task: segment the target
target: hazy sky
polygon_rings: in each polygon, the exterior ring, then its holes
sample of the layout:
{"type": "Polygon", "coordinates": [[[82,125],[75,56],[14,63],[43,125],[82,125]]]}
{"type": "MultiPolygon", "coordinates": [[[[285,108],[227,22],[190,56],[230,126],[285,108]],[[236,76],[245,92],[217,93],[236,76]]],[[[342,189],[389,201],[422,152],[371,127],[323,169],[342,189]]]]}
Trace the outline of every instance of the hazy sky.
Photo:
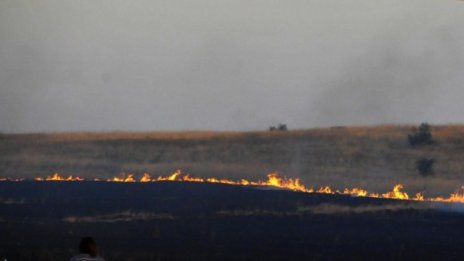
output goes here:
{"type": "Polygon", "coordinates": [[[280,122],[287,123],[290,128],[305,128],[322,126],[420,122],[443,123],[464,123],[464,2],[451,0],[283,0],[279,1],[263,0],[167,0],[163,1],[67,0],[0,0],[0,131],[8,132],[131,130],[189,130],[193,129],[240,130],[263,129],[280,122]]]}

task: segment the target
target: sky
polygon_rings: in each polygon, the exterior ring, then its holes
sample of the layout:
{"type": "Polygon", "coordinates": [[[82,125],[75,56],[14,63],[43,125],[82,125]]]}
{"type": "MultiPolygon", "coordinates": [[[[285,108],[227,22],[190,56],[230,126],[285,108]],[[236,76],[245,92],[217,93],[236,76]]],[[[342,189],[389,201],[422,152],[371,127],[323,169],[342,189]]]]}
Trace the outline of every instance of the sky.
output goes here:
{"type": "Polygon", "coordinates": [[[464,25],[464,2],[455,0],[249,0],[136,0],[132,1],[110,0],[0,0],[0,131],[9,133],[78,131],[223,130],[260,130],[279,123],[286,123],[290,129],[348,125],[403,124],[429,122],[433,124],[464,123],[464,25]]]}

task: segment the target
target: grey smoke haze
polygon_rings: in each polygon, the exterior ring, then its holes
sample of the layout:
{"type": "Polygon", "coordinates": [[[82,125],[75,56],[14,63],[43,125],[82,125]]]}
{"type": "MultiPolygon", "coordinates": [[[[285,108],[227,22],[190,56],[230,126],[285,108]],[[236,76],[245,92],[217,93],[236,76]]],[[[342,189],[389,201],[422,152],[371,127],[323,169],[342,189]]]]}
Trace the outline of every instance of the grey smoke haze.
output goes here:
{"type": "Polygon", "coordinates": [[[0,130],[6,132],[130,130],[187,130],[192,129],[239,130],[263,129],[283,121],[293,128],[304,128],[321,126],[392,123],[416,123],[424,120],[434,123],[464,122],[463,83],[464,47],[464,3],[459,1],[435,0],[379,0],[297,1],[241,0],[132,1],[0,0],[0,130]]]}

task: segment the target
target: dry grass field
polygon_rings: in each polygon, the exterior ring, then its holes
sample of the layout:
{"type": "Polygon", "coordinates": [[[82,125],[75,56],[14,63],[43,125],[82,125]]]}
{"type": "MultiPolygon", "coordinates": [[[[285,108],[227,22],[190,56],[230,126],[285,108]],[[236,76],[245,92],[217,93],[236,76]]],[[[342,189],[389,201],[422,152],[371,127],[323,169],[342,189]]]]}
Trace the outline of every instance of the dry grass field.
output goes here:
{"type": "Polygon", "coordinates": [[[340,127],[290,131],[286,132],[130,132],[95,133],[12,134],[0,134],[0,177],[20,177],[29,178],[48,175],[57,172],[67,175],[104,178],[130,172],[140,176],[143,172],[148,172],[155,176],[168,174],[178,169],[199,177],[225,177],[233,179],[247,178],[252,179],[264,179],[267,172],[276,171],[288,177],[299,177],[306,185],[315,187],[329,185],[337,188],[359,186],[375,191],[388,191],[395,183],[403,183],[409,192],[424,191],[429,195],[450,193],[464,184],[464,126],[433,126],[431,131],[436,144],[412,147],[408,144],[407,137],[413,126],[386,125],[370,127],[340,127]],[[416,169],[416,160],[421,157],[435,158],[434,175],[426,178],[419,175],[416,169]]]}

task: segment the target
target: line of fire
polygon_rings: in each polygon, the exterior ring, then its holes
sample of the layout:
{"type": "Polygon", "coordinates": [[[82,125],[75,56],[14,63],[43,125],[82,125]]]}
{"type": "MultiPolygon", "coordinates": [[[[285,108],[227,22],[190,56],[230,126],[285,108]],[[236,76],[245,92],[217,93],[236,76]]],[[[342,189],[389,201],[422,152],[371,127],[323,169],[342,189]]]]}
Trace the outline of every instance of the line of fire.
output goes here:
{"type": "MultiPolygon", "coordinates": [[[[78,176],[65,176],[55,173],[46,177],[35,177],[33,181],[41,182],[45,181],[76,182],[116,182],[133,183],[138,182],[142,183],[155,182],[186,182],[209,183],[223,184],[241,186],[269,187],[305,193],[334,194],[358,197],[381,198],[388,199],[416,201],[435,202],[464,203],[464,189],[460,188],[455,192],[450,194],[449,196],[427,197],[421,192],[411,195],[404,191],[404,186],[397,183],[391,191],[382,193],[372,192],[362,188],[355,188],[334,189],[329,186],[324,186],[318,188],[308,187],[301,183],[300,178],[292,178],[282,177],[276,172],[269,173],[266,180],[262,180],[254,181],[245,179],[235,180],[215,178],[204,178],[191,176],[190,174],[183,174],[179,169],[170,175],[164,176],[153,177],[148,173],[144,173],[141,177],[137,179],[134,174],[125,174],[107,179],[85,179],[78,176]]],[[[0,178],[0,182],[17,182],[28,181],[27,179],[0,178]]]]}

